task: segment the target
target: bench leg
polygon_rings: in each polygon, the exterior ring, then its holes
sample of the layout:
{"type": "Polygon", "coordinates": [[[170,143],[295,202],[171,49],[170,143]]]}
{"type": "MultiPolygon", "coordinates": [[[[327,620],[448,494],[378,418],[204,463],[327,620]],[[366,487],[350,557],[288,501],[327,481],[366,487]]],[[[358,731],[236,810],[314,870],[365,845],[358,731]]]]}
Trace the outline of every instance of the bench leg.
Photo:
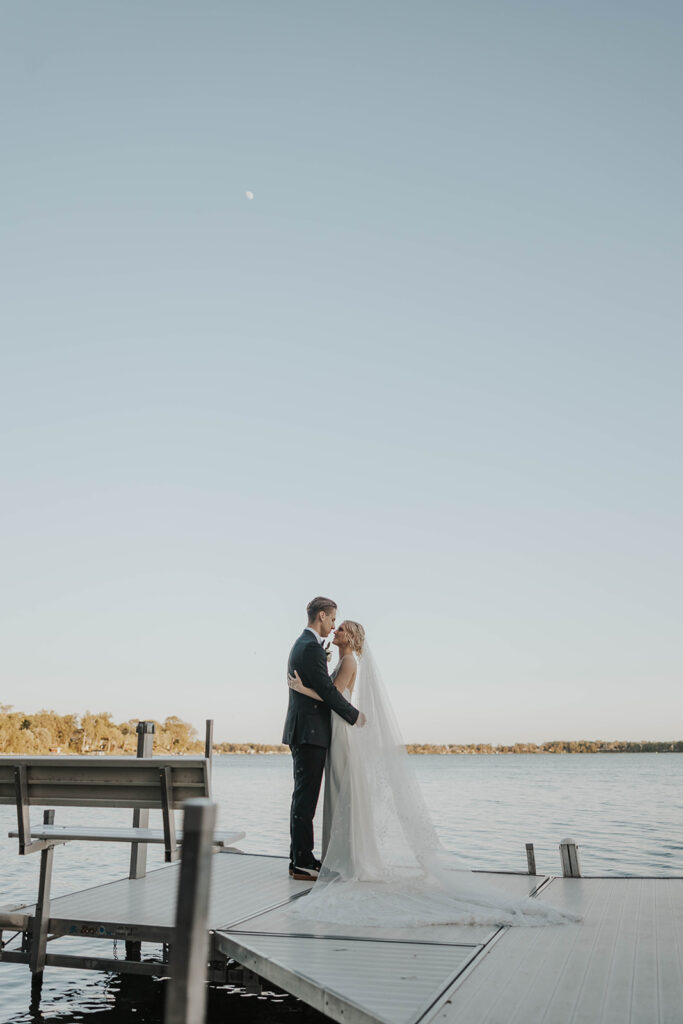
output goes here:
{"type": "MultiPolygon", "coordinates": [[[[32,931],[32,939],[29,965],[32,975],[42,975],[45,965],[46,949],[50,912],[50,896],[54,850],[54,845],[41,850],[40,876],[38,896],[32,931]]],[[[46,810],[43,816],[43,824],[50,825],[54,824],[55,810],[46,810]]]]}
{"type": "Polygon", "coordinates": [[[30,851],[31,841],[30,812],[28,798],[27,770],[25,765],[19,765],[14,769],[17,814],[19,838],[19,853],[23,855],[30,851]]]}
{"type": "MultiPolygon", "coordinates": [[[[151,758],[153,754],[153,747],[155,722],[143,721],[138,723],[136,732],[138,736],[137,753],[137,758],[151,758]]],[[[129,878],[134,879],[145,877],[147,860],[147,845],[135,842],[131,846],[131,854],[129,874],[129,878]]],[[[135,808],[133,814],[133,828],[148,827],[149,823],[149,809],[135,808]]]]}
{"type": "Polygon", "coordinates": [[[177,844],[174,811],[172,773],[168,766],[160,770],[160,779],[162,806],[162,812],[165,846],[165,862],[173,862],[179,858],[179,852],[177,844]]]}

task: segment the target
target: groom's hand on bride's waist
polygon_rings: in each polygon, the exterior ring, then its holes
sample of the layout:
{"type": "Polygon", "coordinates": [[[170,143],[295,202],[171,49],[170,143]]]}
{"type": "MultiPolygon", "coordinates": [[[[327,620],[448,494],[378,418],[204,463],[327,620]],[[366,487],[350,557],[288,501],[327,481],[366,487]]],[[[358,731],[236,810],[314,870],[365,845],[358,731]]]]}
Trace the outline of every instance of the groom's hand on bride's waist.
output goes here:
{"type": "Polygon", "coordinates": [[[359,712],[359,714],[355,724],[358,727],[362,727],[366,724],[367,720],[366,716],[363,712],[359,712]]]}

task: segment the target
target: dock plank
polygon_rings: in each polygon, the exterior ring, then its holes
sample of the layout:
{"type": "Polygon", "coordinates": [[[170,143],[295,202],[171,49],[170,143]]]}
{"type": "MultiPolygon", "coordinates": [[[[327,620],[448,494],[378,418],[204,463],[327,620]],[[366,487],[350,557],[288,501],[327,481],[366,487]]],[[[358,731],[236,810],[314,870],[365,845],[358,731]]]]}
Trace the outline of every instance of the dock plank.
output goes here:
{"type": "MultiPolygon", "coordinates": [[[[74,924],[83,925],[88,934],[98,934],[97,929],[104,926],[104,934],[113,929],[108,926],[128,927],[159,934],[162,940],[168,930],[174,928],[180,861],[149,872],[141,879],[123,879],[57,898],[52,901],[50,913],[51,927],[56,933],[62,931],[60,921],[71,931],[74,924]]],[[[229,926],[245,917],[277,907],[309,889],[311,883],[295,881],[288,876],[286,858],[249,855],[236,852],[215,853],[213,861],[208,923],[209,929],[229,926]]],[[[25,907],[22,912],[31,916],[35,907],[25,907]]]]}
{"type": "Polygon", "coordinates": [[[683,879],[580,878],[552,880],[541,896],[556,905],[582,914],[581,923],[533,929],[509,928],[478,958],[472,970],[456,981],[439,1006],[425,1017],[423,1024],[510,1024],[626,1024],[681,1024],[683,1000],[683,879]]]}
{"type": "MultiPolygon", "coordinates": [[[[230,927],[230,933],[296,935],[315,937],[357,938],[399,941],[473,945],[485,944],[499,930],[497,926],[452,925],[433,925],[407,928],[385,928],[363,925],[361,921],[356,922],[351,930],[349,925],[336,925],[311,921],[291,912],[291,904],[264,913],[258,914],[230,927]]],[[[546,876],[538,876],[486,873],[487,881],[502,890],[506,896],[525,897],[546,880],[546,876]]]]}
{"type": "Polygon", "coordinates": [[[349,1024],[413,1024],[421,1018],[439,993],[476,955],[481,947],[477,946],[401,943],[332,938],[314,938],[261,935],[255,950],[252,936],[221,932],[215,937],[220,950],[337,1021],[349,1024]]]}
{"type": "Polygon", "coordinates": [[[658,926],[657,935],[657,969],[660,1015],[662,1019],[667,1021],[676,1019],[676,1014],[683,1018],[681,1010],[683,1006],[683,910],[680,900],[669,900],[666,890],[657,889],[655,896],[658,926]]]}

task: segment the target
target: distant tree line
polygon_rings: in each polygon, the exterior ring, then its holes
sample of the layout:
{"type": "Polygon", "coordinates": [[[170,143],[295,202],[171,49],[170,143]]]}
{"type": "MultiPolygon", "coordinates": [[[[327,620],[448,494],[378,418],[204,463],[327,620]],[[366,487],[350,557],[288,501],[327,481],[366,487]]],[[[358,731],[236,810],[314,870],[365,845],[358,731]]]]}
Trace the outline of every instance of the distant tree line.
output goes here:
{"type": "MultiPolygon", "coordinates": [[[[0,753],[34,754],[39,755],[54,753],[71,754],[83,754],[94,753],[135,755],[137,748],[136,719],[117,724],[109,712],[59,715],[52,711],[44,710],[31,714],[12,710],[12,706],[0,704],[0,753]]],[[[155,722],[154,749],[155,753],[202,753],[204,748],[193,726],[171,715],[162,722],[155,722]]]]}
{"type": "MultiPolygon", "coordinates": [[[[45,710],[30,714],[13,710],[11,706],[0,704],[0,753],[35,754],[85,754],[134,755],[137,749],[136,718],[116,725],[110,712],[59,715],[52,711],[45,710]]],[[[648,741],[556,740],[540,744],[518,743],[511,745],[471,744],[407,744],[409,754],[503,754],[526,753],[606,753],[683,752],[683,740],[660,742],[648,741]]],[[[155,753],[203,753],[204,746],[193,726],[175,716],[169,716],[162,722],[155,722],[154,749],[155,753]]],[[[279,754],[288,752],[289,748],[283,744],[241,743],[216,743],[213,749],[218,754],[279,754]]]]}
{"type": "Polygon", "coordinates": [[[540,744],[528,743],[517,743],[510,745],[477,744],[459,745],[407,744],[407,751],[412,754],[476,754],[480,753],[495,754],[544,753],[620,753],[665,752],[683,752],[683,740],[658,742],[652,741],[555,740],[540,744]]]}
{"type": "MultiPolygon", "coordinates": [[[[566,753],[626,752],[631,753],[654,752],[683,752],[683,740],[662,742],[646,741],[597,741],[581,740],[577,741],[551,741],[543,744],[521,743],[510,745],[472,744],[406,744],[408,754],[463,754],[566,753]]],[[[214,745],[214,751],[218,753],[272,754],[289,752],[289,747],[285,745],[271,745],[256,743],[222,743],[214,745]]]]}
{"type": "Polygon", "coordinates": [[[289,753],[289,746],[282,744],[273,745],[258,743],[223,743],[214,744],[213,751],[220,754],[274,754],[289,753]]]}

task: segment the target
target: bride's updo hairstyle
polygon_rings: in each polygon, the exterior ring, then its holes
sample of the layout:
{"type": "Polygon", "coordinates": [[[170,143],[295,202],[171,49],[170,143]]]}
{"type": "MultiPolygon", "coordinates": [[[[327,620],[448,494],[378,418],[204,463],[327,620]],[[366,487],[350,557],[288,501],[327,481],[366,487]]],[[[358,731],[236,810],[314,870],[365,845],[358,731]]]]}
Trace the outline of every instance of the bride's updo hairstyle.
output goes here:
{"type": "Polygon", "coordinates": [[[363,627],[360,623],[349,620],[344,620],[343,626],[346,634],[352,646],[354,652],[360,656],[362,654],[365,641],[365,631],[363,627]]]}

